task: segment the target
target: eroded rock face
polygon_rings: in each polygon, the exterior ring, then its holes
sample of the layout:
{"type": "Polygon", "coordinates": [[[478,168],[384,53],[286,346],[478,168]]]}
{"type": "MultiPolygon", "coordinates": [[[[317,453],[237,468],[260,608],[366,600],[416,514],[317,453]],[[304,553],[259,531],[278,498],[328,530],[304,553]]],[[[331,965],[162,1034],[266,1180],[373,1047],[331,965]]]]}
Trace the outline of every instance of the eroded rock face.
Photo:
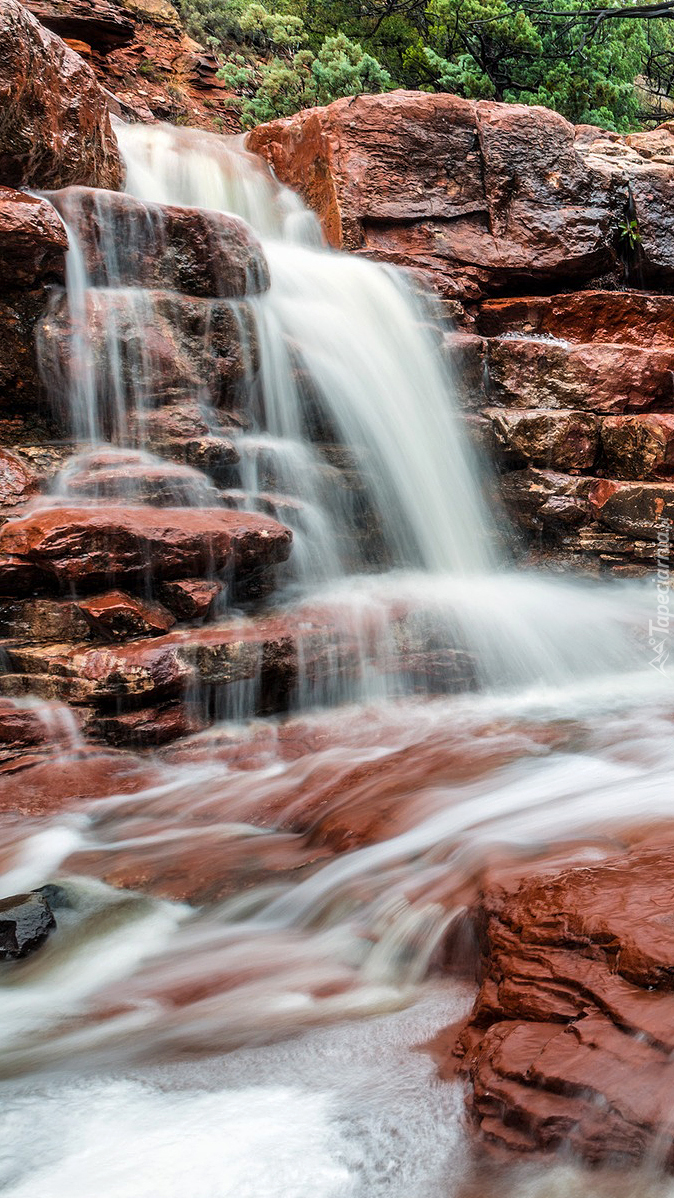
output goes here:
{"type": "Polygon", "coordinates": [[[118,582],[142,585],[150,576],[156,580],[185,577],[195,573],[217,572],[227,567],[242,580],[287,559],[291,549],[291,532],[269,518],[222,509],[106,507],[39,509],[23,517],[8,522],[0,532],[0,557],[5,573],[2,584],[6,594],[26,593],[36,582],[44,588],[76,586],[84,593],[118,582]]]}
{"type": "Polygon", "coordinates": [[[108,0],[32,0],[27,6],[43,25],[65,39],[79,40],[82,44],[105,52],[130,42],[134,33],[134,23],[121,6],[108,0]]]}
{"type": "Polygon", "coordinates": [[[121,184],[122,170],[117,144],[112,131],[105,97],[90,67],[55,34],[46,29],[16,0],[3,0],[0,17],[0,177],[4,185],[15,187],[60,187],[75,183],[114,188],[121,184]]]}
{"type": "MultiPolygon", "coordinates": [[[[553,1151],[566,1144],[593,1164],[610,1160],[639,1161],[657,1147],[662,1160],[674,1162],[669,1096],[673,1082],[674,940],[670,911],[674,861],[671,843],[642,846],[600,863],[487,888],[476,912],[484,976],[475,1007],[456,1049],[472,1085],[470,1107],[487,1142],[521,1152],[553,1151]]],[[[448,1055],[441,1068],[449,1075],[453,1066],[448,1055]]]]}

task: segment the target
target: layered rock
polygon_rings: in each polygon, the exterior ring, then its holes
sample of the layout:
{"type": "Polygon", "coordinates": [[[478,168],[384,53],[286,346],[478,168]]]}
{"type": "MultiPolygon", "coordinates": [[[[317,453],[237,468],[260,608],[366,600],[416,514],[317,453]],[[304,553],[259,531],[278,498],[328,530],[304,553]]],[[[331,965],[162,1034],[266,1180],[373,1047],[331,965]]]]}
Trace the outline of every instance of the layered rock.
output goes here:
{"type": "Polygon", "coordinates": [[[122,173],[119,153],[112,131],[105,97],[90,67],[57,36],[46,29],[16,0],[4,0],[0,14],[0,105],[3,111],[0,126],[0,178],[3,184],[15,187],[60,187],[74,184],[119,187],[122,173]]]}
{"type": "Polygon", "coordinates": [[[227,569],[241,590],[258,574],[288,557],[291,546],[291,532],[269,518],[222,509],[208,509],[94,506],[81,508],[43,508],[7,522],[0,532],[0,562],[3,568],[3,590],[9,595],[74,586],[83,594],[116,583],[135,586],[154,580],[178,578],[227,569]]]}
{"type": "Polygon", "coordinates": [[[240,132],[239,115],[225,84],[216,77],[220,64],[212,52],[187,35],[176,7],[167,0],[28,0],[27,6],[45,26],[68,39],[75,50],[87,60],[100,82],[110,93],[111,106],[118,114],[135,121],[162,120],[202,127],[218,132],[240,132]]]}
{"type": "MultiPolygon", "coordinates": [[[[601,862],[488,886],[475,911],[482,959],[482,983],[472,1014],[455,1050],[471,1083],[470,1107],[486,1142],[522,1153],[549,1152],[566,1145],[591,1162],[641,1161],[650,1153],[671,1166],[674,1156],[669,1100],[674,1079],[672,1023],[674,1012],[674,947],[669,910],[674,873],[674,855],[669,842],[642,845],[601,862]]],[[[452,1073],[452,1054],[443,1056],[442,1072],[452,1073]]]]}

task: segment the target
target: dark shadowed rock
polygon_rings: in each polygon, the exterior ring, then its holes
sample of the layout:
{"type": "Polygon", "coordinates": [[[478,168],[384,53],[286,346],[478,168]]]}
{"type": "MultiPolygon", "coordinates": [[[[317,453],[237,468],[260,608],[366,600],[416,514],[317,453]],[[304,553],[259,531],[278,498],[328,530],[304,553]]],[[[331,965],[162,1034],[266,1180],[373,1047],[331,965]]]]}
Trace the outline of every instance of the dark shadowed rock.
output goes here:
{"type": "Polygon", "coordinates": [[[56,921],[48,903],[44,897],[36,893],[13,896],[0,900],[0,960],[9,961],[25,957],[42,945],[56,925],[56,921]]]}
{"type": "Polygon", "coordinates": [[[205,619],[208,615],[215,599],[222,589],[221,583],[202,579],[184,579],[163,583],[160,589],[160,596],[162,600],[178,619],[185,620],[205,619]]]}
{"type": "Polygon", "coordinates": [[[30,0],[26,6],[42,24],[63,38],[79,40],[89,47],[94,47],[104,52],[128,43],[133,37],[135,28],[133,22],[121,6],[108,0],[30,0]]]}
{"type": "Polygon", "coordinates": [[[45,188],[81,184],[115,188],[121,183],[122,167],[116,141],[112,132],[105,97],[90,67],[56,35],[46,29],[16,0],[3,0],[0,17],[0,178],[5,186],[45,188]]]}

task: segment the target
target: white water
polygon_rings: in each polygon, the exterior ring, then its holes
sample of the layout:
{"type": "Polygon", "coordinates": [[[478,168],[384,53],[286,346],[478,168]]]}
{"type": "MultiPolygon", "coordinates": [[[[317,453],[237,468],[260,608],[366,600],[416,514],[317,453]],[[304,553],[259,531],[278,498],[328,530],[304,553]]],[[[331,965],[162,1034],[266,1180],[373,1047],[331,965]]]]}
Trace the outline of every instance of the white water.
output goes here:
{"type": "MultiPolygon", "coordinates": [[[[569,860],[593,860],[610,852],[625,825],[670,817],[673,759],[671,681],[648,666],[647,627],[655,608],[655,588],[582,585],[508,571],[480,491],[479,468],[464,438],[424,306],[391,270],[322,250],[312,216],[239,146],[192,131],[121,128],[130,191],[146,200],[208,206],[238,213],[259,230],[272,271],[271,292],[249,302],[262,346],[251,430],[239,434],[241,505],[270,490],[293,526],[297,544],[283,602],[310,627],[318,610],[330,613],[334,653],[355,639],[360,658],[355,677],[306,681],[299,705],[369,701],[282,725],[269,721],[222,729],[156,761],[154,783],[131,795],[116,793],[34,828],[9,826],[0,857],[2,891],[64,878],[71,904],[44,950],[0,977],[0,1067],[5,1078],[0,1183],[10,1198],[85,1198],[183,1197],[320,1198],[459,1197],[467,1170],[458,1088],[435,1083],[431,1064],[409,1048],[457,1016],[471,997],[463,983],[428,983],[473,878],[485,860],[536,853],[557,844],[569,860]],[[416,654],[450,649],[472,652],[482,694],[449,701],[410,701],[400,666],[416,654]],[[317,411],[353,462],[382,529],[383,560],[359,562],[356,513],[328,464],[324,444],[306,433],[317,411]],[[380,819],[364,846],[322,862],[327,827],[357,829],[364,813],[380,819]],[[215,1061],[132,1071],[149,1060],[228,1051],[215,1061]],[[147,888],[155,897],[121,895],[100,880],[147,888]],[[247,867],[226,889],[232,862],[247,867]],[[184,892],[191,905],[161,897],[184,892]],[[40,1137],[40,1158],[25,1148],[40,1137]]],[[[593,1193],[593,1183],[568,1167],[521,1178],[516,1198],[593,1193]]],[[[72,412],[77,434],[101,451],[100,384],[86,366],[72,412]]],[[[141,386],[115,401],[113,427],[123,473],[128,470],[128,407],[144,401],[141,386]]],[[[76,310],[90,284],[76,268],[69,283],[76,310]]],[[[63,494],[92,468],[90,459],[71,468],[63,494]]],[[[138,360],[131,377],[142,384],[148,364],[138,360]]]]}

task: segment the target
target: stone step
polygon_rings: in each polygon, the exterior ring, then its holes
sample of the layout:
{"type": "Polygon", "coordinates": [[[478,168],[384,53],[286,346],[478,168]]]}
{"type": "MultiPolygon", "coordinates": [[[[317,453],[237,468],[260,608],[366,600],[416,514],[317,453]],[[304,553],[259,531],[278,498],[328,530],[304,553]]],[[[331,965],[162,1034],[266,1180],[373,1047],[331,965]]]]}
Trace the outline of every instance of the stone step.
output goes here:
{"type": "Polygon", "coordinates": [[[71,187],[49,193],[49,198],[70,228],[75,230],[93,286],[165,288],[192,296],[236,298],[265,291],[269,285],[269,273],[263,249],[249,226],[238,217],[202,208],[166,205],[141,201],[125,193],[82,187],[71,187]]]}
{"type": "Polygon", "coordinates": [[[485,300],[476,315],[476,332],[485,337],[499,337],[509,333],[550,337],[583,344],[594,342],[630,345],[639,348],[671,348],[671,332],[674,322],[674,296],[653,294],[637,290],[614,291],[589,290],[575,293],[485,300]]]}
{"type": "Polygon", "coordinates": [[[255,578],[289,557],[292,537],[290,531],[270,518],[221,508],[162,508],[94,505],[81,507],[43,508],[7,522],[0,531],[0,566],[3,590],[7,597],[74,587],[83,595],[117,585],[146,587],[150,581],[213,575],[226,569],[231,575],[237,593],[255,585],[255,578]]]}

